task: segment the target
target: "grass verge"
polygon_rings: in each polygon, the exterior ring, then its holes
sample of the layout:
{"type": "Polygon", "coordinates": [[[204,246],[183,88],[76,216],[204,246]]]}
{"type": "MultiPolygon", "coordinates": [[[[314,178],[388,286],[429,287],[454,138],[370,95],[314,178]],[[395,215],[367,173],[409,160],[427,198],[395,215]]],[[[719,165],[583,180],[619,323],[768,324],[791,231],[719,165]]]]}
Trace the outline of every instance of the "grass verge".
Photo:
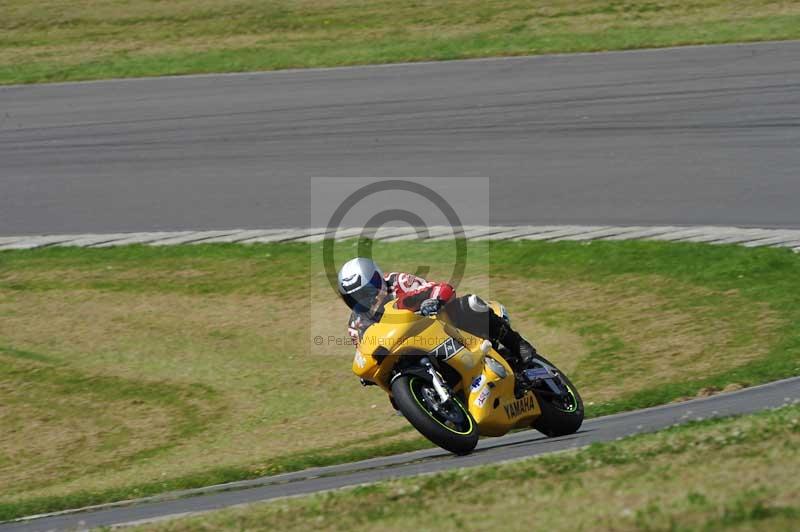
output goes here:
{"type": "Polygon", "coordinates": [[[800,481],[794,471],[800,463],[800,407],[792,406],[745,417],[701,422],[610,443],[594,444],[581,450],[545,456],[497,466],[487,466],[375,484],[369,486],[215,512],[195,517],[158,523],[138,528],[163,532],[206,530],[376,530],[478,530],[490,525],[503,515],[503,530],[530,530],[532,520],[540,530],[796,530],[800,521],[800,481]]]}
{"type": "MultiPolygon", "coordinates": [[[[380,391],[359,387],[350,371],[352,348],[332,342],[322,354],[310,350],[313,335],[342,337],[347,310],[332,296],[314,299],[314,321],[305,296],[311,287],[325,282],[309,265],[319,245],[212,245],[163,248],[73,249],[69,248],[0,252],[0,460],[0,519],[152,494],[422,448],[426,445],[389,406],[380,391]]],[[[644,242],[595,243],[475,242],[468,247],[475,262],[488,265],[484,275],[470,274],[458,289],[498,298],[508,306],[517,327],[572,377],[587,402],[589,416],[616,412],[800,374],[800,259],[787,250],[644,242]]],[[[414,271],[418,257],[430,258],[431,278],[447,277],[452,243],[376,243],[373,253],[384,266],[414,271]]]]}
{"type": "Polygon", "coordinates": [[[170,2],[121,2],[112,0],[78,3],[65,0],[45,0],[33,3],[20,0],[5,0],[0,21],[0,83],[22,83],[198,73],[244,71],[528,54],[614,50],[692,44],[704,44],[800,38],[800,7],[797,3],[762,0],[691,2],[684,0],[641,2],[609,0],[557,0],[543,4],[514,0],[490,1],[466,0],[422,1],[400,4],[386,0],[269,1],[241,0],[234,2],[177,0],[170,2]]]}

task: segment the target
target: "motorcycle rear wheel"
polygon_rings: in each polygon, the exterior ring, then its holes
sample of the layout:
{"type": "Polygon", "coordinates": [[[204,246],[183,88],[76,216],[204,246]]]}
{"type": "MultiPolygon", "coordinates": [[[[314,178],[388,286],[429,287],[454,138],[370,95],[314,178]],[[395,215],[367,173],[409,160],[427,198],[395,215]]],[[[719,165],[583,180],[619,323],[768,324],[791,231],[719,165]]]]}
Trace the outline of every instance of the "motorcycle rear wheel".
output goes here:
{"type": "Polygon", "coordinates": [[[572,434],[578,431],[582,424],[584,417],[584,404],[576,388],[564,373],[542,356],[538,354],[534,357],[558,372],[559,379],[567,391],[567,399],[537,395],[542,412],[541,416],[534,421],[532,427],[550,438],[572,434]]]}
{"type": "Polygon", "coordinates": [[[412,425],[424,436],[433,443],[442,448],[458,455],[468,454],[476,447],[479,437],[477,424],[467,409],[457,398],[453,397],[443,405],[438,405],[432,383],[420,377],[412,375],[402,375],[392,382],[392,395],[398,408],[412,425]]]}

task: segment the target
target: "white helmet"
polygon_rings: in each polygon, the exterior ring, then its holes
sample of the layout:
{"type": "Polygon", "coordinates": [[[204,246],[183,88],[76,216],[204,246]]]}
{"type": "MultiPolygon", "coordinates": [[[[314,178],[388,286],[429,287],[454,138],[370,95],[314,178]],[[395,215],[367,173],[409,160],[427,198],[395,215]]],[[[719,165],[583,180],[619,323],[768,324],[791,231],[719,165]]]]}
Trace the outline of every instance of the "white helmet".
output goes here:
{"type": "Polygon", "coordinates": [[[357,312],[369,312],[374,313],[377,309],[378,304],[384,301],[387,291],[387,286],[382,271],[370,258],[354,258],[345,263],[339,271],[338,276],[338,287],[341,295],[348,307],[357,312]]]}

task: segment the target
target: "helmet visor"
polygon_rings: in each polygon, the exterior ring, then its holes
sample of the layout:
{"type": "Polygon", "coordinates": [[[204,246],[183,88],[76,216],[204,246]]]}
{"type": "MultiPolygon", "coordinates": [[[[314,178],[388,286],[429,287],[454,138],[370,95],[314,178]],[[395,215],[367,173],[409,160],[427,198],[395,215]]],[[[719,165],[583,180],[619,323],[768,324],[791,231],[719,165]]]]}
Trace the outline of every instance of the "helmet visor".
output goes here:
{"type": "Polygon", "coordinates": [[[376,271],[368,283],[353,291],[342,296],[345,302],[353,311],[361,313],[368,312],[374,312],[376,303],[385,296],[385,283],[380,273],[376,271]]]}

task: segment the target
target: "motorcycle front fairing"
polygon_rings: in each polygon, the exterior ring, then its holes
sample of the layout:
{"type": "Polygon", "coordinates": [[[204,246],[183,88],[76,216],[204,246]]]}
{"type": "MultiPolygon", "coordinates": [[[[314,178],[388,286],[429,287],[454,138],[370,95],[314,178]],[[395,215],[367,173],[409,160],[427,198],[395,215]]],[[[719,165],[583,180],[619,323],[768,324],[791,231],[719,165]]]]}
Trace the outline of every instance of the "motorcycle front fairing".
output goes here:
{"type": "Polygon", "coordinates": [[[394,308],[394,302],[388,302],[379,320],[366,329],[360,342],[353,363],[353,372],[361,378],[378,385],[391,395],[391,381],[398,373],[397,369],[417,364],[402,364],[402,356],[414,356],[416,361],[424,354],[438,366],[445,363],[459,375],[458,382],[450,382],[453,392],[462,394],[468,409],[479,426],[481,435],[499,436],[514,428],[530,426],[542,412],[533,392],[527,391],[519,397],[515,396],[515,373],[502,356],[483,339],[456,329],[444,320],[423,317],[408,310],[394,308]]]}

